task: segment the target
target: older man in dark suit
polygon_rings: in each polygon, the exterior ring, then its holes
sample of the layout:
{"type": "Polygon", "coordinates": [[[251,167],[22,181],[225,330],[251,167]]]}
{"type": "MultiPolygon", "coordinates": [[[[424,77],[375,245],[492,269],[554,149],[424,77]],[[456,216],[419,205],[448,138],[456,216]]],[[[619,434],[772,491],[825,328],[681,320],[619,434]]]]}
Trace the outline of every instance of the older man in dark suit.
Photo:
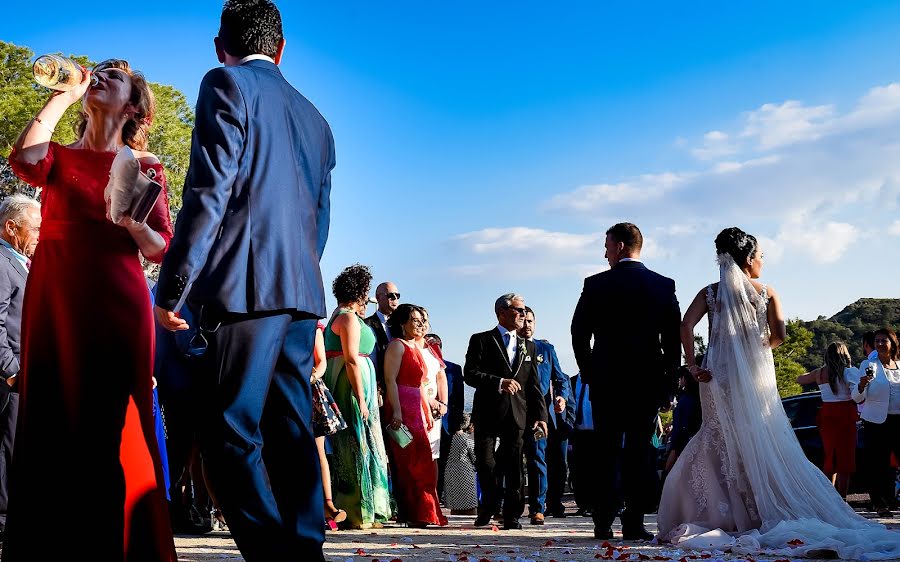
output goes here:
{"type": "Polygon", "coordinates": [[[323,560],[324,518],[321,476],[311,423],[312,409],[310,378],[317,319],[325,316],[324,290],[319,263],[328,236],[331,175],[335,162],[333,138],[328,124],[312,104],[285,80],[278,68],[285,44],[279,10],[269,0],[227,1],[223,10],[215,51],[225,66],[209,71],[200,85],[189,167],[175,233],[161,270],[157,295],[157,317],[164,327],[175,330],[189,327],[177,314],[189,296],[198,329],[193,349],[209,348],[198,367],[208,407],[199,437],[209,480],[237,545],[247,562],[323,560]]]}
{"type": "Polygon", "coordinates": [[[658,482],[650,462],[650,450],[656,415],[661,407],[669,407],[675,390],[678,370],[681,362],[680,339],[680,311],[673,280],[649,270],[640,260],[643,239],[639,229],[631,223],[619,223],[607,230],[605,248],[610,270],[587,278],[572,321],[571,330],[575,357],[584,382],[589,385],[598,461],[596,473],[596,504],[593,514],[596,539],[613,539],[611,527],[617,513],[620,496],[624,498],[625,510],[621,516],[623,539],[628,540],[649,540],[653,537],[643,526],[644,514],[652,509],[658,482]],[[621,393],[628,389],[628,400],[621,400],[621,393]],[[621,490],[617,489],[617,473],[621,475],[621,490]]]}
{"type": "Polygon", "coordinates": [[[384,391],[384,362],[385,352],[392,337],[387,322],[393,312],[400,305],[400,293],[395,283],[388,281],[380,283],[376,288],[375,295],[377,306],[375,313],[365,319],[365,323],[371,327],[376,336],[376,343],[373,360],[376,373],[376,379],[380,393],[384,391]]]}
{"type": "Polygon", "coordinates": [[[0,449],[0,538],[5,530],[8,495],[8,472],[12,459],[19,399],[16,382],[20,367],[21,320],[23,299],[30,261],[38,241],[41,222],[40,205],[37,201],[24,195],[18,194],[5,198],[0,204],[0,285],[0,449]]]}
{"type": "Polygon", "coordinates": [[[518,520],[523,511],[523,502],[520,494],[524,432],[539,428],[546,437],[548,414],[540,384],[534,343],[518,337],[516,331],[523,326],[525,315],[524,300],[521,296],[511,293],[499,297],[494,304],[499,326],[486,332],[475,334],[470,338],[463,371],[466,384],[475,388],[472,417],[475,427],[475,440],[476,466],[482,493],[482,502],[475,522],[476,526],[486,525],[500,506],[500,490],[504,490],[503,505],[504,529],[522,529],[518,520]]]}

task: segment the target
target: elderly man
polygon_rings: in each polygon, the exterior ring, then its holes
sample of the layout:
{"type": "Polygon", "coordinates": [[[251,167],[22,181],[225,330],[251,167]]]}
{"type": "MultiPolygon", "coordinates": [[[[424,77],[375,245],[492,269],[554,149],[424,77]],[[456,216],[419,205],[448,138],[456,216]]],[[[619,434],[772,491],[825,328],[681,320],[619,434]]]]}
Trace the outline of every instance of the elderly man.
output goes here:
{"type": "Polygon", "coordinates": [[[376,288],[375,295],[378,307],[375,313],[365,319],[366,324],[370,326],[376,336],[375,356],[373,360],[376,373],[376,378],[379,389],[384,390],[384,357],[387,346],[392,338],[387,322],[393,312],[400,305],[400,294],[396,285],[390,281],[380,283],[376,288]]]}
{"type": "Polygon", "coordinates": [[[20,336],[23,297],[30,261],[38,242],[41,222],[40,205],[35,199],[17,193],[0,202],[0,220],[3,226],[0,235],[0,321],[0,380],[0,437],[0,537],[5,529],[8,497],[8,470],[12,460],[19,398],[16,383],[19,370],[20,336]]]}
{"type": "Polygon", "coordinates": [[[475,427],[476,466],[482,493],[482,502],[475,522],[476,526],[487,525],[502,501],[498,490],[504,489],[503,508],[504,529],[522,529],[518,519],[524,509],[519,491],[521,486],[524,431],[539,429],[546,436],[548,415],[539,380],[534,342],[518,337],[516,331],[523,327],[526,311],[523,297],[510,293],[499,297],[494,304],[498,325],[489,331],[472,335],[470,339],[464,366],[464,381],[475,389],[472,417],[475,427]]]}

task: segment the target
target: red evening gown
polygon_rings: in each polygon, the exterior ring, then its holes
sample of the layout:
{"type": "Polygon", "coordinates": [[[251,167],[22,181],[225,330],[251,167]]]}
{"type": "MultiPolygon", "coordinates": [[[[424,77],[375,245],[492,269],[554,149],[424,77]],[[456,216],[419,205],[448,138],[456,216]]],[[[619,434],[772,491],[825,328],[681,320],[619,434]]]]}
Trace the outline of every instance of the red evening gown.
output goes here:
{"type": "MultiPolygon", "coordinates": [[[[428,422],[440,424],[440,420],[431,421],[431,411],[423,396],[422,385],[428,371],[421,354],[430,352],[412,347],[404,343],[404,352],[397,378],[398,393],[402,420],[414,437],[405,448],[401,448],[394,439],[387,437],[393,452],[392,479],[400,518],[406,522],[446,525],[448,521],[441,510],[437,493],[437,475],[428,433],[428,422]]],[[[386,403],[386,422],[394,417],[390,404],[386,403]]],[[[443,362],[438,351],[437,358],[443,362]]]]}
{"type": "MultiPolygon", "coordinates": [[[[127,230],[106,220],[103,193],[115,153],[67,148],[51,142],[45,159],[35,165],[20,164],[12,154],[9,161],[18,176],[33,185],[43,187],[41,236],[30,270],[24,298],[18,431],[11,476],[9,509],[3,547],[3,562],[40,559],[53,560],[70,558],[78,552],[94,561],[176,561],[152,416],[152,380],[154,328],[149,295],[137,247],[127,230]]],[[[168,242],[172,234],[166,195],[162,194],[146,223],[168,242]]],[[[161,166],[141,165],[144,172],[153,167],[164,183],[161,166]]]]}

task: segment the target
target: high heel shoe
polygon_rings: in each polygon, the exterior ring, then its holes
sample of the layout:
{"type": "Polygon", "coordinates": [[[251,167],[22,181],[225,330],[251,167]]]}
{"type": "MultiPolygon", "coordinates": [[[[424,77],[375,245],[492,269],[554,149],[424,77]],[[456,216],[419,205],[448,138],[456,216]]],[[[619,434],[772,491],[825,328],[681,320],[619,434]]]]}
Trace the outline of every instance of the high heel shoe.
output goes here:
{"type": "Polygon", "coordinates": [[[347,514],[344,510],[333,507],[330,499],[326,501],[325,509],[326,523],[332,530],[337,530],[337,523],[340,523],[346,520],[347,514]]]}

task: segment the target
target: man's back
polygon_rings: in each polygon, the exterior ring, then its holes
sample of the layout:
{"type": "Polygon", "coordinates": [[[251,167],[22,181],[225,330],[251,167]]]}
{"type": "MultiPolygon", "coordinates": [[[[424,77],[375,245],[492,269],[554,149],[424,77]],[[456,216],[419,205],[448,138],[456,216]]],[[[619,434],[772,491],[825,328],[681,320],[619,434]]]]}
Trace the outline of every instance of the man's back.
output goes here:
{"type": "Polygon", "coordinates": [[[329,126],[313,105],[285,80],[275,64],[266,60],[251,60],[243,64],[212,69],[204,78],[198,98],[196,125],[182,213],[192,218],[190,225],[180,225],[167,257],[172,263],[187,262],[187,285],[195,278],[196,288],[191,291],[191,301],[236,313],[292,309],[325,316],[323,284],[318,263],[327,238],[329,221],[330,170],[334,167],[334,144],[329,126]]]}

